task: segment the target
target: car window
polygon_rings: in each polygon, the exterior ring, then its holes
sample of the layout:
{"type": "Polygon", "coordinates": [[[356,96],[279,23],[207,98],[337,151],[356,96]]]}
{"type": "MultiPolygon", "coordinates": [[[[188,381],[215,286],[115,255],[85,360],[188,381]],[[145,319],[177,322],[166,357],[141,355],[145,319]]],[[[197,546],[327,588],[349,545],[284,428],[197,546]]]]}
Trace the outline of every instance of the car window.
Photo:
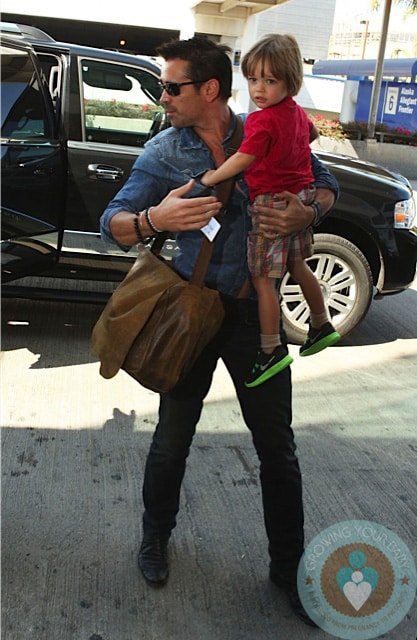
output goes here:
{"type": "Polygon", "coordinates": [[[143,69],[88,59],[81,59],[81,71],[85,125],[85,140],[110,144],[137,146],[143,146],[149,134],[153,122],[163,110],[158,101],[161,92],[158,83],[158,78],[143,69]]]}
{"type": "Polygon", "coordinates": [[[46,114],[44,100],[40,87],[39,77],[28,52],[15,49],[2,45],[1,50],[1,116],[2,138],[17,139],[46,138],[50,136],[48,119],[46,114]]]}

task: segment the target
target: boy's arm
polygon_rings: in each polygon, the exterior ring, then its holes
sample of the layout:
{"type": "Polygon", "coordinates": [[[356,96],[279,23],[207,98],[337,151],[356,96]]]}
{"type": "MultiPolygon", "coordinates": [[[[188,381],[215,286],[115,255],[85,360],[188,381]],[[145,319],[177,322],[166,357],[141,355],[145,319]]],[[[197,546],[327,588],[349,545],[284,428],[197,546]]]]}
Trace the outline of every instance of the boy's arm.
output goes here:
{"type": "Polygon", "coordinates": [[[256,156],[237,151],[229,158],[217,169],[206,172],[201,179],[202,184],[209,186],[214,186],[220,182],[222,182],[240,173],[248,167],[255,160],[256,156]]]}
{"type": "Polygon", "coordinates": [[[310,143],[312,142],[320,136],[319,132],[314,123],[310,131],[310,143]]]}

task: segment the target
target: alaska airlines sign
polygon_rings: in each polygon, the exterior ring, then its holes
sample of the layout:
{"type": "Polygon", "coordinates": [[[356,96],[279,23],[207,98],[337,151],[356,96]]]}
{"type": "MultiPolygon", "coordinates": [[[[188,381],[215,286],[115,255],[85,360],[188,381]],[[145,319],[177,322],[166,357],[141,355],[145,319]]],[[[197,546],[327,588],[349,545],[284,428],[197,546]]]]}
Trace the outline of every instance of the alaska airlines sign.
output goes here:
{"type": "MultiPolygon", "coordinates": [[[[376,121],[379,123],[384,123],[391,128],[402,127],[406,128],[412,132],[417,130],[417,83],[404,83],[383,81],[382,83],[376,121]]],[[[372,88],[372,81],[368,80],[360,80],[355,117],[355,121],[367,121],[368,119],[372,88]]]]}

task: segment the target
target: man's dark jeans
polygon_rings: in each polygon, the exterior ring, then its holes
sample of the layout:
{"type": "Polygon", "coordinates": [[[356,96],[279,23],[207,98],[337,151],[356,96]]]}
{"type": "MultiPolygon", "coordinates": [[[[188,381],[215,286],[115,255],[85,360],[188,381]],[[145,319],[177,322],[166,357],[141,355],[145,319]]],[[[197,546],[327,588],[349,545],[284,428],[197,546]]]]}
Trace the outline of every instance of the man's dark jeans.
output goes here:
{"type": "Polygon", "coordinates": [[[146,465],[143,492],[145,508],[144,519],[144,534],[167,536],[174,527],[179,507],[180,491],[190,447],[201,412],[203,400],[208,393],[218,358],[222,358],[232,378],[245,422],[250,430],[259,459],[264,515],[272,566],[293,571],[302,554],[304,542],[303,526],[302,485],[291,422],[292,416],[291,400],[292,390],[290,369],[288,368],[256,388],[246,389],[244,382],[253,364],[259,345],[260,332],[256,302],[247,300],[225,301],[226,318],[220,331],[203,352],[187,378],[171,392],[161,395],[158,424],[152,442],[146,465]]]}

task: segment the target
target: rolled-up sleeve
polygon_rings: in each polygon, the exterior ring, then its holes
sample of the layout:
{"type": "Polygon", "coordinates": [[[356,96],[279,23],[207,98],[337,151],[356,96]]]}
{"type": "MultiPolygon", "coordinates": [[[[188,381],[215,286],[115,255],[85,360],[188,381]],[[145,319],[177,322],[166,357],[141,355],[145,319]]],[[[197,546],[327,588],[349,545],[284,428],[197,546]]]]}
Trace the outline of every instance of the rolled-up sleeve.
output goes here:
{"type": "Polygon", "coordinates": [[[156,145],[150,145],[134,162],[129,178],[116,195],[107,206],[100,219],[100,232],[102,239],[108,242],[115,242],[124,250],[130,249],[116,242],[110,231],[110,223],[113,216],[122,211],[136,213],[150,206],[156,205],[163,199],[170,189],[166,176],[161,175],[161,164],[156,145]]]}
{"type": "Polygon", "coordinates": [[[311,156],[312,170],[315,178],[314,182],[315,188],[326,188],[331,190],[335,195],[336,200],[339,196],[339,186],[336,179],[331,173],[317,157],[313,153],[311,156]]]}

